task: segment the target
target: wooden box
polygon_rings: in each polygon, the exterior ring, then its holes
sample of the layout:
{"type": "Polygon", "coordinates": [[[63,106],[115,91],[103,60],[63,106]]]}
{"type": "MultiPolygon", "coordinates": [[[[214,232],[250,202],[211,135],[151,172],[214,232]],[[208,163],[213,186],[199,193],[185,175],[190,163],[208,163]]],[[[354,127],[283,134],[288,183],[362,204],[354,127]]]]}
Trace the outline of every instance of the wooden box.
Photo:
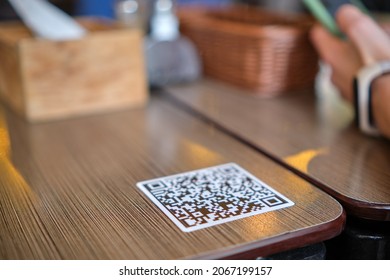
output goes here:
{"type": "Polygon", "coordinates": [[[0,28],[0,97],[12,108],[30,121],[43,121],[63,118],[136,106],[144,105],[148,98],[142,42],[143,34],[138,30],[120,29],[111,23],[95,19],[83,19],[79,22],[90,31],[86,37],[80,40],[64,41],[56,42],[33,37],[30,31],[20,23],[1,23],[0,28]]]}

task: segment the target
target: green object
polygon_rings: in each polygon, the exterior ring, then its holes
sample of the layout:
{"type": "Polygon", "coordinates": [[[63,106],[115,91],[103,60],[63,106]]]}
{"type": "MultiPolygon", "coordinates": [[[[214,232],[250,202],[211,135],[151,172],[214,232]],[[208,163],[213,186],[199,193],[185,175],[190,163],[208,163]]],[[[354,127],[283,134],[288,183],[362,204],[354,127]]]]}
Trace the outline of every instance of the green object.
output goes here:
{"type": "Polygon", "coordinates": [[[303,1],[306,6],[310,11],[324,27],[328,29],[333,35],[340,37],[344,37],[343,33],[341,31],[338,26],[333,17],[327,9],[320,0],[303,0],[303,1]]]}

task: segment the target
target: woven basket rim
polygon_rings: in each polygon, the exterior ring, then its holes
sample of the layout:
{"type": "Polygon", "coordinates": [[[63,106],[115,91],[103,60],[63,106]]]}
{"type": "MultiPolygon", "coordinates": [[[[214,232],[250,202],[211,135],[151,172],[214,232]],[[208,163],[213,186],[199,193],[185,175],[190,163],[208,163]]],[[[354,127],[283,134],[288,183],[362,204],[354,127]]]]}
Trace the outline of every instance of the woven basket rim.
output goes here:
{"type": "Polygon", "coordinates": [[[183,21],[183,26],[187,28],[203,30],[203,32],[210,31],[215,31],[232,34],[242,37],[259,37],[280,38],[280,36],[288,36],[295,37],[299,35],[307,34],[308,30],[301,29],[287,26],[273,25],[259,26],[249,25],[244,23],[232,22],[225,21],[217,19],[203,17],[202,19],[192,20],[192,24],[188,25],[183,21]]]}
{"type": "MultiPolygon", "coordinates": [[[[185,12],[181,19],[183,27],[194,29],[202,29],[203,31],[215,31],[232,34],[242,37],[259,37],[278,38],[282,36],[289,36],[294,37],[307,34],[311,26],[315,22],[310,20],[313,18],[306,16],[290,16],[289,20],[298,24],[302,26],[285,24],[266,24],[260,25],[232,20],[225,19],[214,16],[220,14],[232,12],[232,8],[225,8],[223,9],[216,9],[212,10],[200,9],[191,12],[185,12]],[[302,22],[306,22],[307,28],[304,28],[302,22]]],[[[282,16],[279,14],[261,10],[258,9],[256,12],[263,13],[281,20],[282,16]]]]}

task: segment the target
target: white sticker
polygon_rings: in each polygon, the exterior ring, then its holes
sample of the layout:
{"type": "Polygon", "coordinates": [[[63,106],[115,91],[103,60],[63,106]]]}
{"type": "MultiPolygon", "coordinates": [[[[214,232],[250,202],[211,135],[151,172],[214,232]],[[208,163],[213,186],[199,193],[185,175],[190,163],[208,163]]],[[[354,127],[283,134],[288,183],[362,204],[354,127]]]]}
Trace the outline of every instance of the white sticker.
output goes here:
{"type": "Polygon", "coordinates": [[[247,217],[288,207],[293,206],[294,203],[270,187],[236,164],[231,163],[222,165],[151,180],[140,182],[136,184],[183,232],[189,232],[247,217]]]}

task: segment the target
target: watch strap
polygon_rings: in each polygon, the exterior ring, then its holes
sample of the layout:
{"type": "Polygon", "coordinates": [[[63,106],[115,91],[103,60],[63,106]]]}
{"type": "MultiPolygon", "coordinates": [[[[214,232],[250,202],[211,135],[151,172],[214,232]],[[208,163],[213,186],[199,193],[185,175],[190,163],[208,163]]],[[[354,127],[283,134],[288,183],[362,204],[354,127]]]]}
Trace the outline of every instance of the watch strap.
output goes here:
{"type": "Polygon", "coordinates": [[[390,61],[385,60],[365,67],[360,70],[357,75],[354,81],[355,106],[356,112],[356,117],[360,130],[369,135],[376,136],[380,135],[379,131],[375,125],[373,118],[372,101],[372,82],[377,78],[385,74],[390,72],[390,61]]]}

